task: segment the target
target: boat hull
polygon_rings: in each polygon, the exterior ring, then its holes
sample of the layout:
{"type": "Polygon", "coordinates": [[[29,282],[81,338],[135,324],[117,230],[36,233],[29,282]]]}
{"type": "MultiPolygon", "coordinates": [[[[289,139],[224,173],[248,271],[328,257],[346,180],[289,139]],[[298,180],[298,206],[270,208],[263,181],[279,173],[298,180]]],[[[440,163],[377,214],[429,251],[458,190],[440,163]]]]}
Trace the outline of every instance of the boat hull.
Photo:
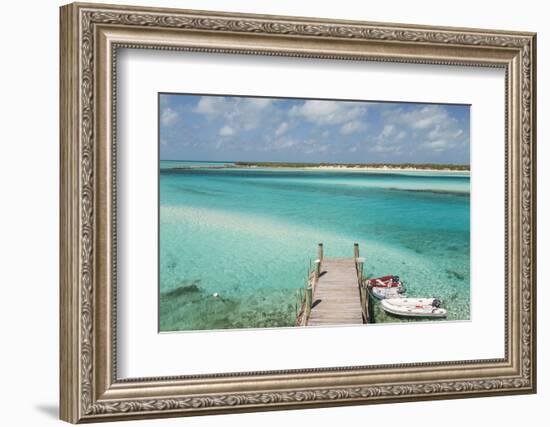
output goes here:
{"type": "Polygon", "coordinates": [[[445,318],[447,315],[447,310],[442,308],[433,306],[434,298],[393,298],[381,300],[382,307],[385,311],[396,316],[409,317],[438,318],[445,318]]]}
{"type": "Polygon", "coordinates": [[[384,288],[382,287],[371,287],[370,291],[373,296],[374,297],[379,300],[395,298],[401,298],[403,297],[402,293],[404,288],[400,287],[384,288]]]}

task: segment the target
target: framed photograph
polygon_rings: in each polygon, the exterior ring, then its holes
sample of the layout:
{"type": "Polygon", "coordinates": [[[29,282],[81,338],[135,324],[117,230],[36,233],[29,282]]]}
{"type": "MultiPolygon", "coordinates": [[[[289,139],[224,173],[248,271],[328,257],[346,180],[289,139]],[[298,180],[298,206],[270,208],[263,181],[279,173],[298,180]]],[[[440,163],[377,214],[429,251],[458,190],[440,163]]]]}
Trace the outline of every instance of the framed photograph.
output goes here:
{"type": "Polygon", "coordinates": [[[74,423],[85,422],[528,393],[536,391],[536,231],[535,132],[536,36],[530,33],[88,4],[70,4],[61,8],[60,132],[61,136],[61,216],[60,351],[61,419],[74,423]]]}

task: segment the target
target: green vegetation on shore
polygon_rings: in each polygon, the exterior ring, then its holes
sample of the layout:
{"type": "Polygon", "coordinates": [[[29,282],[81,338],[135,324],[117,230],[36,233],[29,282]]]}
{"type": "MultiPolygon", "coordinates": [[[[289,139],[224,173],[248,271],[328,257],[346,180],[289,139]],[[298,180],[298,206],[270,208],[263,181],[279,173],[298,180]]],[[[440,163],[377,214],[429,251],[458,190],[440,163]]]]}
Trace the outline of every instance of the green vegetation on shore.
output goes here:
{"type": "Polygon", "coordinates": [[[400,163],[396,164],[390,163],[309,163],[295,163],[273,162],[244,162],[240,161],[234,163],[238,167],[263,167],[274,168],[278,167],[291,168],[333,167],[352,168],[365,168],[382,169],[386,168],[391,169],[408,169],[431,170],[470,171],[470,165],[456,164],[419,163],[400,163]]]}

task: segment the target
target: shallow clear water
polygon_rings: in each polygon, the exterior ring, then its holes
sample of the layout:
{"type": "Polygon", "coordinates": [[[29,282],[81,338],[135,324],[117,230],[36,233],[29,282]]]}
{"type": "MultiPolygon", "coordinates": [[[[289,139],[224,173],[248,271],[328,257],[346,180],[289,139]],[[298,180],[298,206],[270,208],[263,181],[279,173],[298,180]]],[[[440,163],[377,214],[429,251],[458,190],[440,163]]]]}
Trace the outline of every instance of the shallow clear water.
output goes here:
{"type": "MultiPolygon", "coordinates": [[[[369,276],[398,274],[405,283],[409,296],[439,297],[448,311],[448,320],[467,320],[470,314],[470,176],[456,173],[327,171],[288,169],[264,169],[218,168],[225,163],[162,162],[160,169],[160,327],[161,331],[292,326],[296,317],[297,291],[303,287],[309,261],[316,257],[317,244],[323,242],[326,257],[353,257],[353,243],[359,243],[361,255],[366,258],[365,273],[369,276]]],[[[375,322],[395,322],[404,320],[384,314],[377,303],[375,310],[375,322]]]]}

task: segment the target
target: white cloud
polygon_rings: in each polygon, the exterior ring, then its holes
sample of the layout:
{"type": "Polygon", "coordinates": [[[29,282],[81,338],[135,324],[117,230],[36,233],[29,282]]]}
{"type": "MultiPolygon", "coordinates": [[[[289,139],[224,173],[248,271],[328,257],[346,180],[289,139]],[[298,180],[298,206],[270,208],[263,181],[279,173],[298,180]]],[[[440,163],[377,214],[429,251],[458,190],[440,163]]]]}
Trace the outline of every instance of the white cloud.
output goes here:
{"type": "Polygon", "coordinates": [[[450,144],[449,140],[441,139],[436,140],[423,142],[422,146],[434,151],[438,152],[443,151],[449,148],[450,148],[450,144]]]}
{"type": "Polygon", "coordinates": [[[281,138],[276,140],[275,140],[273,144],[272,143],[272,148],[279,149],[289,148],[294,146],[299,143],[295,139],[289,138],[281,138]]]}
{"type": "Polygon", "coordinates": [[[403,149],[403,144],[402,140],[406,137],[406,132],[400,129],[400,127],[392,123],[388,124],[385,124],[379,134],[373,138],[373,143],[368,146],[368,151],[375,153],[386,154],[392,153],[397,154],[401,153],[403,149]]]}
{"type": "Polygon", "coordinates": [[[245,103],[247,101],[255,107],[261,109],[268,107],[272,104],[273,100],[272,99],[264,98],[246,98],[246,99],[245,103]]]}
{"type": "Polygon", "coordinates": [[[369,152],[386,154],[391,153],[397,154],[402,152],[402,147],[400,146],[383,144],[381,143],[376,143],[368,148],[369,152]]]}
{"type": "Polygon", "coordinates": [[[217,115],[222,114],[228,109],[225,102],[225,98],[220,97],[206,96],[202,96],[196,106],[192,111],[196,113],[217,115]]]}
{"type": "Polygon", "coordinates": [[[351,121],[366,113],[367,110],[365,106],[361,106],[354,102],[338,101],[312,100],[307,100],[301,106],[295,105],[290,109],[289,114],[292,116],[302,117],[309,121],[319,125],[329,125],[342,124],[346,122],[351,121]]]}
{"type": "Polygon", "coordinates": [[[310,144],[306,145],[303,151],[306,154],[318,154],[323,153],[328,151],[329,147],[328,145],[318,144],[310,144]]]}
{"type": "Polygon", "coordinates": [[[399,127],[393,124],[384,125],[382,130],[376,138],[380,142],[385,142],[391,144],[397,143],[405,138],[407,134],[404,130],[399,130],[399,127]]]}
{"type": "Polygon", "coordinates": [[[225,125],[219,130],[218,134],[221,136],[231,136],[235,134],[235,130],[231,127],[227,125],[225,125]]]}
{"type": "Polygon", "coordinates": [[[381,132],[379,137],[382,138],[386,138],[390,136],[394,133],[395,129],[395,125],[391,124],[389,124],[384,126],[382,132],[381,132]]]}
{"type": "Polygon", "coordinates": [[[439,125],[438,125],[430,131],[427,135],[428,138],[433,139],[437,138],[440,133],[441,126],[439,125]]]}
{"type": "Polygon", "coordinates": [[[250,98],[232,97],[210,96],[202,96],[193,110],[194,113],[203,114],[212,119],[223,119],[226,125],[230,127],[234,130],[250,130],[262,127],[266,127],[281,114],[276,108],[270,108],[274,100],[263,98],[250,98]]]}
{"type": "Polygon", "coordinates": [[[402,122],[416,129],[430,129],[437,125],[445,125],[449,120],[453,120],[442,106],[435,105],[429,105],[422,108],[401,114],[400,118],[402,122]]]}
{"type": "Polygon", "coordinates": [[[165,107],[167,108],[163,108],[161,115],[161,121],[162,125],[166,126],[170,126],[176,122],[178,118],[178,113],[174,110],[169,107],[165,107]]]}
{"type": "Polygon", "coordinates": [[[458,128],[455,120],[450,120],[436,125],[425,135],[425,140],[422,146],[428,149],[438,152],[445,151],[463,143],[465,141],[463,129],[458,128]]]}
{"type": "Polygon", "coordinates": [[[364,124],[358,121],[354,120],[346,123],[340,128],[340,133],[344,135],[348,135],[357,132],[364,130],[366,127],[364,124]]]}
{"type": "Polygon", "coordinates": [[[279,136],[284,134],[289,128],[289,126],[287,122],[282,122],[278,127],[275,132],[275,135],[279,136]]]}
{"type": "MultiPolygon", "coordinates": [[[[398,161],[417,159],[435,159],[450,160],[466,158],[468,152],[469,138],[467,111],[450,106],[430,104],[377,104],[342,101],[303,100],[281,101],[276,99],[214,96],[197,96],[191,103],[176,104],[166,99],[161,99],[160,110],[163,125],[172,124],[173,128],[166,128],[162,137],[167,140],[169,145],[182,145],[178,138],[196,142],[202,149],[206,145],[213,150],[217,146],[229,153],[237,150],[262,152],[267,159],[270,151],[274,154],[287,153],[284,158],[307,159],[344,159],[354,161],[359,152],[375,159],[398,161]],[[344,145],[336,143],[343,140],[347,141],[344,145]],[[184,126],[180,130],[180,120],[184,126]]],[[[164,139],[160,142],[162,149],[166,150],[164,139]]]]}
{"type": "Polygon", "coordinates": [[[303,139],[291,137],[287,135],[281,137],[268,142],[262,145],[262,149],[266,151],[291,150],[298,153],[309,155],[323,153],[329,151],[329,146],[326,144],[319,143],[318,139],[303,139]]]}
{"type": "Polygon", "coordinates": [[[440,152],[449,150],[459,145],[463,145],[468,142],[468,138],[465,134],[458,120],[450,114],[446,108],[440,105],[428,105],[423,107],[404,112],[402,107],[388,110],[384,112],[384,116],[386,124],[378,138],[386,138],[389,144],[397,146],[400,140],[404,140],[410,132],[412,141],[417,141],[419,147],[427,151],[440,152]]]}

